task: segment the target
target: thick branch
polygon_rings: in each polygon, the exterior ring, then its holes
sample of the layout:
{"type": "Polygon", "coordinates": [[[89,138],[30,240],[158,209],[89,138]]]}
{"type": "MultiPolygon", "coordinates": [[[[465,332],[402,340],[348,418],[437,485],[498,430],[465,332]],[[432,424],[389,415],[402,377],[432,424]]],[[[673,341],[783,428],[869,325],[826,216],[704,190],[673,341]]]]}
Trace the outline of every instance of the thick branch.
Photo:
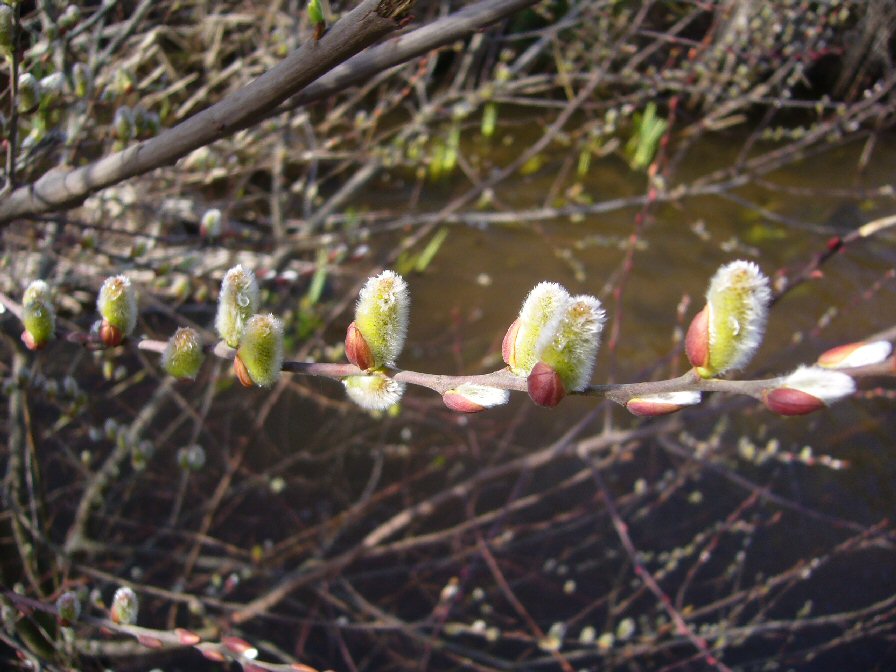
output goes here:
{"type": "Polygon", "coordinates": [[[157,136],[81,168],[71,169],[62,167],[51,170],[34,183],[17,189],[0,203],[0,223],[25,215],[34,215],[77,205],[93,192],[126,179],[173,163],[190,152],[260,121],[273,109],[326,72],[398,28],[400,18],[414,5],[414,0],[363,0],[361,4],[341,19],[318,41],[308,41],[273,68],[230,96],[157,136]]]}

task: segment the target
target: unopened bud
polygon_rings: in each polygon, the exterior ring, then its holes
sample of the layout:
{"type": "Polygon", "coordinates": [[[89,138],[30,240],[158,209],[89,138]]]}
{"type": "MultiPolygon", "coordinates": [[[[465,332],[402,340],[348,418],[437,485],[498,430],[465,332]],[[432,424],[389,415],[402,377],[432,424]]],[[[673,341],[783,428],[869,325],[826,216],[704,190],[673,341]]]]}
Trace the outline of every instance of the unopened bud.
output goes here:
{"type": "Polygon", "coordinates": [[[69,627],[78,620],[81,610],[81,605],[77,596],[74,592],[68,591],[59,596],[55,603],[58,621],[64,627],[69,627]]]}
{"type": "Polygon", "coordinates": [[[30,350],[36,350],[45,346],[47,342],[53,338],[55,331],[55,311],[49,286],[42,279],[31,282],[24,293],[22,302],[23,312],[23,323],[26,331],[22,334],[22,339],[30,350]]]}
{"type": "Polygon", "coordinates": [[[103,320],[99,325],[97,332],[102,343],[108,347],[114,347],[119,345],[123,342],[124,338],[122,330],[113,325],[107,320],[103,320]]]}
{"type": "Polygon", "coordinates": [[[123,275],[108,277],[103,284],[98,295],[97,306],[99,312],[103,319],[100,329],[100,337],[107,346],[117,345],[126,337],[130,335],[136,325],[137,315],[137,301],[135,291],[129,279],[123,275]]]}
{"type": "Polygon", "coordinates": [[[161,362],[162,366],[169,375],[179,379],[194,379],[202,363],[204,355],[198,332],[194,328],[184,327],[178,329],[169,340],[162,355],[161,362]]]}
{"type": "Polygon", "coordinates": [[[374,362],[372,353],[363,335],[354,320],[349,326],[346,333],[345,344],[345,350],[347,359],[364,371],[372,369],[374,362]]]}
{"type": "Polygon", "coordinates": [[[117,589],[114,595],[110,611],[110,617],[113,622],[124,625],[132,625],[136,623],[139,609],[139,605],[137,596],[131,588],[125,586],[117,589]]]}
{"type": "Polygon", "coordinates": [[[230,636],[222,638],[221,640],[224,647],[234,654],[251,660],[257,657],[257,649],[247,641],[241,638],[230,636]]]}
{"type": "MultiPolygon", "coordinates": [[[[249,378],[255,385],[265,387],[272,385],[279,377],[283,362],[283,326],[281,321],[272,314],[253,315],[245,325],[235,361],[239,361],[249,378]]],[[[241,382],[245,385],[245,381],[240,377],[241,382]]]]}
{"type": "Polygon", "coordinates": [[[556,407],[567,393],[560,375],[550,366],[543,362],[538,362],[534,366],[527,378],[527,385],[529,396],[536,404],[547,407],[556,407]]]}
{"type": "Polygon", "coordinates": [[[847,374],[814,366],[810,367],[802,366],[782,380],[780,386],[763,392],[762,400],[770,410],[781,415],[804,415],[825,407],[854,393],[856,382],[847,374]]]}
{"type": "Polygon", "coordinates": [[[215,325],[219,336],[230,348],[236,348],[239,344],[245,325],[253,314],[257,311],[259,300],[259,289],[254,273],[241,265],[237,265],[229,270],[224,276],[218,301],[215,325]]]}
{"type": "Polygon", "coordinates": [[[658,416],[665,415],[679,411],[685,406],[699,404],[701,400],[701,392],[681,391],[679,392],[663,393],[632,398],[626,404],[626,410],[637,416],[658,416]]]}
{"type": "Polygon", "coordinates": [[[369,351],[369,364],[360,356],[359,363],[355,362],[361,369],[371,369],[394,366],[403,347],[408,327],[410,303],[409,289],[403,277],[387,269],[379,275],[369,279],[361,290],[356,307],[354,325],[366,344],[369,351]],[[366,362],[369,366],[360,366],[366,362]]]}
{"type": "Polygon", "coordinates": [[[751,358],[760,344],[764,334],[768,307],[771,296],[768,279],[753,262],[735,261],[720,268],[713,277],[707,295],[707,306],[695,317],[688,330],[686,341],[686,352],[691,363],[701,377],[710,378],[729,370],[743,367],[751,358]]]}
{"type": "Polygon", "coordinates": [[[463,413],[476,413],[495,406],[506,404],[509,399],[509,391],[489,386],[470,383],[462,383],[461,385],[444,393],[443,400],[446,406],[452,410],[463,413]]]}
{"type": "Polygon", "coordinates": [[[343,381],[347,394],[351,400],[364,409],[371,411],[385,411],[399,402],[404,392],[405,386],[389,377],[378,374],[348,376],[343,381]]]}
{"type": "Polygon", "coordinates": [[[831,349],[822,354],[817,361],[818,366],[828,369],[834,369],[851,368],[878,364],[886,360],[892,352],[892,344],[887,341],[880,341],[866,342],[862,341],[839,346],[831,349]]]}

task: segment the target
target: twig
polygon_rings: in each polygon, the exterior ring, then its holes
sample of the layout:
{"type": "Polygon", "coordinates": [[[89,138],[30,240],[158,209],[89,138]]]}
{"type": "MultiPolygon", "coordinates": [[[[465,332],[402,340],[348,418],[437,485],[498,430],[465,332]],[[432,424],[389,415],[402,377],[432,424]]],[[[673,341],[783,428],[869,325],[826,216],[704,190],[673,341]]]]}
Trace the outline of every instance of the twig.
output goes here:
{"type": "Polygon", "coordinates": [[[603,498],[615,530],[634,568],[635,573],[646,585],[675,624],[677,632],[688,639],[701,654],[706,663],[710,666],[722,672],[731,672],[730,668],[721,661],[710,649],[706,639],[696,634],[686,622],[681,614],[674,606],[670,598],[663,590],[641,560],[640,554],[635,547],[628,532],[628,527],[621,517],[597,467],[592,463],[591,469],[594,481],[603,498]]]}

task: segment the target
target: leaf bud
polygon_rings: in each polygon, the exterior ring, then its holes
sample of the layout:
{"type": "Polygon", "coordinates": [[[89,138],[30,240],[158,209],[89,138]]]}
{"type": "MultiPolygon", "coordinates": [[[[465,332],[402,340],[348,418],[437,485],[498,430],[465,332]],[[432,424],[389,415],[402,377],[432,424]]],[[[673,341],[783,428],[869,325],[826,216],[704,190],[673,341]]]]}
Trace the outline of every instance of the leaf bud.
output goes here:
{"type": "Polygon", "coordinates": [[[139,609],[139,604],[137,596],[133,590],[129,587],[124,586],[117,589],[114,595],[110,611],[110,617],[113,622],[123,625],[132,625],[136,623],[139,609]]]}
{"type": "Polygon", "coordinates": [[[259,292],[257,281],[253,272],[240,264],[228,270],[223,278],[218,303],[215,324],[218,335],[229,347],[234,348],[238,347],[243,330],[248,320],[258,310],[259,292]]]}
{"type": "Polygon", "coordinates": [[[502,342],[502,353],[504,360],[516,376],[528,376],[540,358],[541,350],[554,333],[563,315],[563,311],[569,299],[568,293],[560,284],[549,282],[541,282],[532,289],[522,305],[518,318],[510,327],[502,342]]]}
{"type": "Polygon", "coordinates": [[[626,404],[626,409],[634,415],[639,416],[658,416],[665,415],[679,411],[685,406],[699,404],[701,400],[701,393],[696,391],[677,391],[679,392],[662,393],[631,398],[626,404]]]}
{"type": "Polygon", "coordinates": [[[374,361],[370,348],[360,330],[354,321],[349,326],[346,333],[345,344],[345,350],[347,359],[364,371],[372,369],[374,361]]]}
{"type": "Polygon", "coordinates": [[[99,335],[104,344],[110,347],[120,344],[123,339],[131,334],[136,325],[137,315],[137,301],[135,291],[129,279],[124,274],[107,278],[100,289],[97,301],[97,308],[103,319],[100,328],[99,335]]]}
{"type": "Polygon", "coordinates": [[[370,375],[355,375],[346,377],[343,381],[348,397],[360,407],[370,411],[385,411],[399,402],[404,392],[405,385],[394,380],[380,373],[374,373],[370,375]]]}
{"type": "Polygon", "coordinates": [[[544,362],[539,361],[532,369],[527,378],[527,385],[529,396],[536,404],[547,407],[554,407],[559,404],[567,392],[560,374],[549,365],[544,362]]]}
{"type": "Polygon", "coordinates": [[[870,342],[860,341],[835,347],[825,352],[817,359],[817,364],[826,369],[835,369],[850,368],[878,364],[886,360],[892,352],[892,344],[888,341],[874,341],[870,342]]]}
{"type": "MultiPolygon", "coordinates": [[[[393,367],[403,347],[408,327],[410,302],[409,290],[407,284],[401,276],[387,269],[379,275],[368,279],[360,293],[355,312],[354,328],[363,339],[369,351],[369,361],[363,358],[363,348],[358,340],[358,349],[350,354],[347,347],[347,356],[358,356],[360,363],[355,362],[361,369],[377,369],[383,367],[393,367]]],[[[347,334],[347,346],[350,336],[347,334]]]]}
{"type": "Polygon", "coordinates": [[[246,385],[245,375],[255,385],[265,387],[272,385],[279,377],[283,363],[284,334],[282,322],[272,314],[253,315],[246,324],[238,349],[235,360],[235,370],[242,384],[246,385]],[[241,366],[244,372],[236,368],[241,366]]]}
{"type": "Polygon", "coordinates": [[[24,332],[21,339],[31,351],[43,348],[49,340],[53,338],[55,331],[55,311],[52,300],[50,288],[44,280],[36,280],[31,282],[24,292],[22,301],[24,332]]]}
{"type": "Polygon", "coordinates": [[[780,386],[763,391],[762,402],[772,411],[780,415],[804,415],[821,409],[852,394],[856,390],[853,378],[844,373],[814,366],[808,367],[802,366],[780,381],[780,386]]]}
{"type": "Polygon", "coordinates": [[[443,401],[448,408],[457,412],[466,413],[476,413],[495,406],[506,404],[509,399],[509,391],[485,385],[470,383],[463,383],[456,388],[451,389],[443,394],[443,401]]]}
{"type": "Polygon", "coordinates": [[[690,326],[686,338],[686,352],[691,363],[702,378],[711,378],[732,369],[741,368],[748,363],[759,346],[764,334],[771,293],[768,279],[753,262],[735,261],[720,268],[711,280],[707,295],[707,305],[695,317],[690,326]]]}
{"type": "Polygon", "coordinates": [[[182,327],[177,330],[169,340],[161,357],[162,368],[170,375],[179,379],[194,379],[202,363],[204,355],[198,332],[194,329],[189,327],[182,327]]]}

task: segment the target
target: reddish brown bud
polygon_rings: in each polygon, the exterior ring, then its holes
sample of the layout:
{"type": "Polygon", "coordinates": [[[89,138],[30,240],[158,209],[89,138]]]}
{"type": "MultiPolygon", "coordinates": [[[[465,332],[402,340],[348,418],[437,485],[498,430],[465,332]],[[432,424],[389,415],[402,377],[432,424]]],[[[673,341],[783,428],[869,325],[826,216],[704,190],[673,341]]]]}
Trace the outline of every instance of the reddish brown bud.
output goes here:
{"type": "Polygon", "coordinates": [[[139,635],[137,639],[144,647],[152,649],[159,649],[163,648],[163,642],[158,638],[146,635],[139,635]]]}
{"type": "Polygon", "coordinates": [[[635,398],[626,403],[626,409],[634,415],[647,417],[667,415],[679,411],[682,407],[677,404],[668,402],[654,401],[647,399],[641,399],[635,398]]]}
{"type": "Polygon", "coordinates": [[[510,365],[513,360],[516,337],[519,330],[519,319],[516,319],[509,327],[504,337],[502,344],[502,356],[505,363],[510,365]]]}
{"type": "Polygon", "coordinates": [[[99,331],[99,338],[106,347],[114,347],[120,345],[124,337],[123,331],[109,322],[109,321],[103,318],[99,331]]]}
{"type": "Polygon", "coordinates": [[[208,643],[203,643],[196,646],[206,659],[218,662],[223,662],[228,659],[216,648],[214,644],[208,643]]]}
{"type": "Polygon", "coordinates": [[[243,386],[249,388],[254,386],[254,384],[245,365],[239,356],[237,354],[234,359],[233,367],[235,375],[243,386]]]}
{"type": "Polygon", "coordinates": [[[234,654],[241,655],[255,648],[247,641],[238,637],[224,637],[221,641],[225,648],[226,648],[234,654]]]}
{"type": "Polygon", "coordinates": [[[345,340],[345,349],[348,360],[364,371],[374,368],[375,363],[369,346],[360,330],[354,321],[348,327],[345,340]]]}
{"type": "Polygon", "coordinates": [[[442,397],[443,401],[448,408],[454,411],[462,413],[477,413],[485,410],[485,407],[473,401],[464,395],[449,389],[442,397]]]}
{"type": "Polygon", "coordinates": [[[693,319],[688,329],[685,344],[686,353],[692,366],[699,369],[705,367],[709,364],[709,357],[710,353],[709,342],[709,314],[708,307],[704,307],[693,319]]]}
{"type": "Polygon", "coordinates": [[[24,344],[29,350],[34,351],[40,350],[44,348],[47,342],[42,342],[40,343],[36,342],[33,336],[29,331],[26,330],[21,333],[21,339],[24,344]]]}
{"type": "Polygon", "coordinates": [[[558,372],[543,362],[538,361],[527,378],[527,384],[529,396],[536,404],[547,407],[556,407],[567,393],[558,372]]]}
{"type": "Polygon", "coordinates": [[[821,409],[827,405],[820,399],[801,390],[785,387],[763,392],[763,401],[769,410],[780,415],[791,416],[808,414],[821,409]]]}
{"type": "Polygon", "coordinates": [[[189,630],[182,628],[176,628],[175,631],[181,643],[188,646],[192,646],[197,644],[201,641],[201,637],[197,634],[189,630]]]}

